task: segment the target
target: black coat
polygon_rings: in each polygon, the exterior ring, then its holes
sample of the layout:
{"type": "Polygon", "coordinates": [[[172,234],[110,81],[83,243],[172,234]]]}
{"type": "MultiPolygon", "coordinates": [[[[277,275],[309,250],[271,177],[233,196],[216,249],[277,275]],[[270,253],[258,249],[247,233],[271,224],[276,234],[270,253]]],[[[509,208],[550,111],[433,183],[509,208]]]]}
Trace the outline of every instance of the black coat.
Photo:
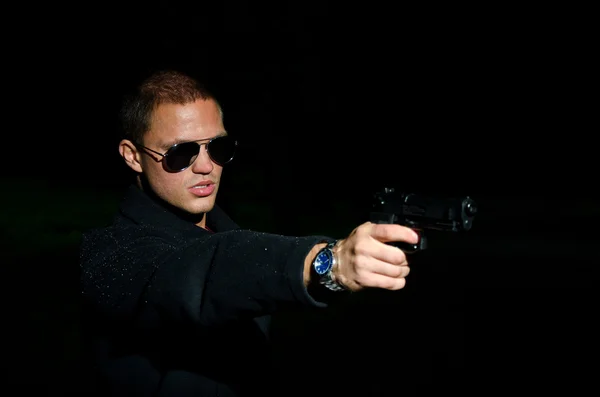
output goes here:
{"type": "Polygon", "coordinates": [[[213,233],[181,218],[133,186],[128,190],[112,225],[84,233],[81,247],[82,285],[85,304],[85,334],[89,340],[90,356],[99,382],[95,387],[105,395],[166,396],[229,396],[251,394],[265,395],[276,386],[276,374],[271,367],[267,319],[272,314],[290,307],[326,307],[325,303],[317,301],[308,294],[303,282],[303,260],[315,243],[331,240],[322,236],[292,237],[242,230],[217,206],[207,215],[207,226],[213,233]]]}

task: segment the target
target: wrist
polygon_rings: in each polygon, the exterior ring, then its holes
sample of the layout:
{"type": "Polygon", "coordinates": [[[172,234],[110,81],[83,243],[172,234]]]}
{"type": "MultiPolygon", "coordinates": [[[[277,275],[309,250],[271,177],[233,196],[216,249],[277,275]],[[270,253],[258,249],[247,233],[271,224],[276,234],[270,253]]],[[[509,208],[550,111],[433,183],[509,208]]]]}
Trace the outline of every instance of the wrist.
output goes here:
{"type": "Polygon", "coordinates": [[[329,290],[336,292],[346,290],[344,286],[336,280],[334,271],[338,270],[338,262],[336,253],[334,249],[338,241],[332,241],[320,249],[312,262],[312,270],[315,280],[319,285],[323,286],[329,290]]]}
{"type": "Polygon", "coordinates": [[[313,246],[307,255],[305,259],[304,266],[304,285],[307,286],[315,281],[318,277],[314,270],[313,263],[317,255],[321,250],[327,246],[327,242],[323,242],[317,244],[313,246]]]}

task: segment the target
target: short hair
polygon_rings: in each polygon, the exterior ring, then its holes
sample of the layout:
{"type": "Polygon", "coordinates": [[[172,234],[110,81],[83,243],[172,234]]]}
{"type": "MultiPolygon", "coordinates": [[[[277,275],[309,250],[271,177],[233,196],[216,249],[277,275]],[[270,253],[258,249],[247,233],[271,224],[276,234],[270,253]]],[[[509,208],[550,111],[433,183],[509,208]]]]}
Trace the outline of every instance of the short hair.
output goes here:
{"type": "Polygon", "coordinates": [[[182,72],[175,70],[161,70],[153,73],[145,79],[130,93],[124,96],[119,115],[123,137],[135,143],[141,143],[143,137],[150,128],[152,113],[160,104],[186,104],[201,99],[206,100],[210,99],[215,101],[222,115],[222,109],[215,97],[200,81],[182,72]]]}

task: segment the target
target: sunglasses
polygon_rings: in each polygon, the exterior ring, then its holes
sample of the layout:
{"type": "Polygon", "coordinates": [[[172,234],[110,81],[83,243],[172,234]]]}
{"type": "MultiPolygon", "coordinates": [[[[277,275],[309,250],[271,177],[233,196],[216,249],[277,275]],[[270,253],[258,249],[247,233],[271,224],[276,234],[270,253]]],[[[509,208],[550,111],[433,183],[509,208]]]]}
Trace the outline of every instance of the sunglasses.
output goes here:
{"type": "Polygon", "coordinates": [[[237,141],[226,135],[213,138],[204,143],[200,143],[195,141],[176,144],[170,147],[165,154],[153,150],[142,145],[137,145],[143,148],[162,157],[163,166],[166,171],[175,173],[183,171],[193,164],[199,153],[202,145],[206,145],[207,151],[212,161],[222,166],[230,162],[234,157],[237,145],[237,141]]]}

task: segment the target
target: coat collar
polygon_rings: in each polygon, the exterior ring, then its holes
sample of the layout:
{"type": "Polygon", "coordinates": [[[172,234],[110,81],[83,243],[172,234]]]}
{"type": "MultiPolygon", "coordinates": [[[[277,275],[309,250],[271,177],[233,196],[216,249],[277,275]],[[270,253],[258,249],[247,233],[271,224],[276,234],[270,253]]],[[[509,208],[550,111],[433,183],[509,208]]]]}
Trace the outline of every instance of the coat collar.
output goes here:
{"type": "MultiPolygon", "coordinates": [[[[195,230],[199,231],[203,230],[192,223],[178,216],[163,203],[147,194],[135,185],[132,184],[126,189],[124,197],[120,205],[120,213],[127,218],[138,224],[162,227],[173,227],[191,231],[195,230]]],[[[207,213],[207,225],[213,232],[221,232],[240,228],[217,204],[211,212],[207,213]]]]}

